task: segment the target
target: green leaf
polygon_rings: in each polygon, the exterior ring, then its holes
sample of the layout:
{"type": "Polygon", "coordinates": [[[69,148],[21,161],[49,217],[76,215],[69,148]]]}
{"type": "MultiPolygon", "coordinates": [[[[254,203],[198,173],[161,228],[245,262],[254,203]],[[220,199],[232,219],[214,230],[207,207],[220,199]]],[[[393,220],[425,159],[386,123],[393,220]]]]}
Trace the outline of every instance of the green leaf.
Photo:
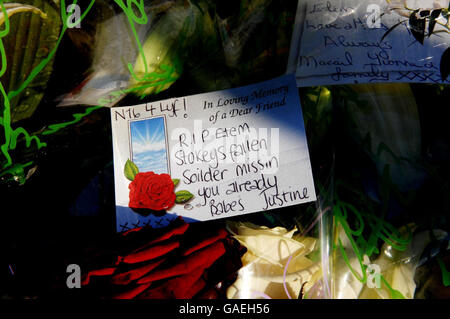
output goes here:
{"type": "Polygon", "coordinates": [[[132,181],[134,180],[136,175],[139,173],[139,169],[138,168],[132,161],[128,159],[125,165],[124,172],[125,177],[129,180],[132,181]]]}
{"type": "Polygon", "coordinates": [[[183,190],[175,193],[176,197],[175,201],[178,205],[179,204],[185,203],[194,197],[189,191],[183,190]]]}
{"type": "Polygon", "coordinates": [[[428,29],[428,37],[430,37],[433,33],[435,26],[437,22],[436,20],[440,15],[442,11],[442,9],[435,9],[437,10],[433,10],[430,16],[429,28],[428,29]]]}
{"type": "Polygon", "coordinates": [[[417,41],[423,45],[424,44],[425,32],[426,22],[425,18],[419,18],[415,15],[419,12],[419,8],[418,10],[413,11],[411,15],[410,14],[409,23],[411,32],[414,37],[417,41]]]}
{"type": "Polygon", "coordinates": [[[172,179],[173,183],[174,183],[174,187],[175,187],[179,184],[180,180],[178,179],[172,179]]]}
{"type": "Polygon", "coordinates": [[[397,290],[391,288],[391,292],[390,290],[391,295],[391,299],[405,299],[405,298],[401,292],[397,290]]]}
{"type": "Polygon", "coordinates": [[[450,285],[450,272],[448,271],[447,270],[443,261],[439,255],[437,259],[440,268],[441,268],[443,283],[445,287],[449,287],[450,285]]]}

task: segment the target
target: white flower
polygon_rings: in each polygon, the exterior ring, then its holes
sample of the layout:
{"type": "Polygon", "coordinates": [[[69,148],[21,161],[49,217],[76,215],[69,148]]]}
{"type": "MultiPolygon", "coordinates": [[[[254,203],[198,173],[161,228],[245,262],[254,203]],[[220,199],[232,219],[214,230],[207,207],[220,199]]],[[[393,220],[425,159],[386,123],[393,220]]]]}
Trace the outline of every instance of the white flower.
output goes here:
{"type": "Polygon", "coordinates": [[[241,244],[247,248],[247,252],[242,258],[243,267],[239,271],[237,280],[227,289],[227,298],[232,299],[250,299],[263,297],[276,299],[297,298],[303,285],[307,282],[305,286],[305,292],[312,287],[320,269],[320,265],[305,257],[314,250],[316,239],[307,237],[293,238],[296,228],[289,231],[281,227],[269,228],[248,223],[238,223],[228,222],[228,229],[241,244]]]}

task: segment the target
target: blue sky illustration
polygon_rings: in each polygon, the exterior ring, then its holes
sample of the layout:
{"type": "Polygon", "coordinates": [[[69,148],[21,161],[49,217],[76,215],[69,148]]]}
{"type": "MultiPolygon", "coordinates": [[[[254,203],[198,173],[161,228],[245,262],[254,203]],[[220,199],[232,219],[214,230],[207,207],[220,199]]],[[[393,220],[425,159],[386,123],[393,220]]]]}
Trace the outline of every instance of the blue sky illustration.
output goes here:
{"type": "Polygon", "coordinates": [[[163,116],[146,120],[130,122],[130,126],[132,150],[133,157],[132,161],[136,164],[140,172],[145,172],[152,171],[157,174],[168,173],[167,155],[165,139],[165,125],[163,116]]]}

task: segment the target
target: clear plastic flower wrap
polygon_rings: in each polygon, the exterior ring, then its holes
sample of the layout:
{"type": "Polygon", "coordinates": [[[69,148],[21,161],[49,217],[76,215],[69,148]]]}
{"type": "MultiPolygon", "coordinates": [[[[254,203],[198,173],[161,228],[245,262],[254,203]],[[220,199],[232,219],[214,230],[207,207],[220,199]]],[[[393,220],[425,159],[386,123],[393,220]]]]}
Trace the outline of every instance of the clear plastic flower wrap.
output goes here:
{"type": "MultiPolygon", "coordinates": [[[[98,105],[113,106],[127,94],[142,99],[148,99],[167,90],[183,76],[191,81],[190,90],[186,89],[186,93],[213,91],[237,86],[246,83],[246,77],[255,78],[255,73],[266,74],[275,70],[255,70],[255,67],[267,66],[268,60],[277,61],[276,56],[286,55],[289,47],[289,30],[291,26],[285,16],[292,13],[285,8],[292,8],[292,3],[285,1],[275,3],[270,0],[235,1],[225,5],[220,2],[205,0],[197,1],[175,0],[147,1],[136,2],[130,7],[120,3],[104,4],[100,0],[101,11],[106,18],[101,20],[92,16],[87,16],[83,22],[90,23],[90,18],[94,19],[95,29],[92,33],[92,40],[86,51],[92,61],[91,66],[84,75],[84,79],[72,92],[59,96],[60,105],[98,105]],[[258,38],[265,35],[272,35],[270,41],[263,42],[258,38]],[[117,10],[118,5],[123,11],[117,10]]],[[[71,35],[73,39],[85,38],[85,34],[74,31],[71,35]]]]}
{"type": "Polygon", "coordinates": [[[333,117],[335,137],[334,144],[336,163],[332,173],[334,180],[330,200],[332,217],[329,221],[330,230],[321,240],[330,246],[328,265],[331,275],[330,284],[331,298],[342,299],[405,299],[424,298],[425,294],[415,287],[423,287],[425,278],[418,276],[434,263],[442,268],[433,274],[436,286],[433,298],[437,297],[436,290],[445,295],[448,285],[446,278],[448,266],[443,260],[448,254],[449,225],[445,205],[449,193],[444,180],[448,180],[445,151],[434,146],[445,134],[434,117],[435,125],[429,123],[430,119],[418,116],[432,112],[447,114],[439,105],[445,98],[448,87],[401,84],[372,84],[330,87],[334,110],[333,117]],[[429,93],[427,100],[420,98],[425,92],[429,93]]]}
{"type": "Polygon", "coordinates": [[[318,134],[309,134],[313,151],[322,147],[331,147],[335,161],[330,174],[329,200],[330,212],[326,225],[328,231],[321,239],[321,245],[329,248],[327,263],[330,298],[439,298],[439,293],[445,296],[448,292],[448,265],[444,261],[448,253],[448,182],[449,176],[446,167],[448,163],[448,134],[443,127],[447,124],[439,118],[447,116],[448,111],[443,105],[448,104],[449,46],[449,1],[383,1],[299,1],[287,71],[296,74],[304,105],[313,100],[317,101],[316,111],[305,115],[306,122],[316,119],[317,123],[308,126],[317,128],[318,134]],[[330,118],[321,122],[317,120],[324,109],[320,96],[331,95],[330,118]],[[329,144],[315,140],[327,130],[333,131],[329,144]],[[425,280],[423,273],[431,274],[433,279],[425,280]],[[431,266],[441,271],[432,273],[431,266]],[[323,91],[322,95],[313,92],[323,91]]]}
{"type": "Polygon", "coordinates": [[[0,22],[9,26],[3,37],[6,52],[5,73],[2,77],[9,105],[4,111],[5,145],[2,152],[0,177],[4,183],[23,183],[36,172],[34,162],[45,155],[45,149],[51,147],[49,140],[66,128],[78,124],[87,116],[106,106],[111,107],[121,103],[134,104],[171,97],[231,88],[272,78],[283,74],[288,53],[295,4],[289,1],[258,0],[224,3],[208,0],[192,1],[186,0],[124,1],[120,0],[110,1],[101,0],[89,1],[24,0],[17,4],[10,1],[4,3],[5,15],[0,22]],[[25,143],[21,143],[20,135],[25,135],[25,143]]]}

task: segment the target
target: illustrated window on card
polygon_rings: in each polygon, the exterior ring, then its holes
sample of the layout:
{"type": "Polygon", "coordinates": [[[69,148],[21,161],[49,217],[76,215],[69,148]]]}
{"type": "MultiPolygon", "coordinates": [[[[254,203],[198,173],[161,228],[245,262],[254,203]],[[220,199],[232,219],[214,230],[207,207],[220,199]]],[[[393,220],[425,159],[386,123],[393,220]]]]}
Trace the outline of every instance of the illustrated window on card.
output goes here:
{"type": "Polygon", "coordinates": [[[167,151],[168,149],[167,144],[166,123],[164,117],[156,117],[154,118],[129,122],[130,129],[131,157],[133,162],[138,168],[140,172],[147,172],[151,171],[157,174],[165,173],[170,175],[170,168],[169,168],[167,151]]]}

